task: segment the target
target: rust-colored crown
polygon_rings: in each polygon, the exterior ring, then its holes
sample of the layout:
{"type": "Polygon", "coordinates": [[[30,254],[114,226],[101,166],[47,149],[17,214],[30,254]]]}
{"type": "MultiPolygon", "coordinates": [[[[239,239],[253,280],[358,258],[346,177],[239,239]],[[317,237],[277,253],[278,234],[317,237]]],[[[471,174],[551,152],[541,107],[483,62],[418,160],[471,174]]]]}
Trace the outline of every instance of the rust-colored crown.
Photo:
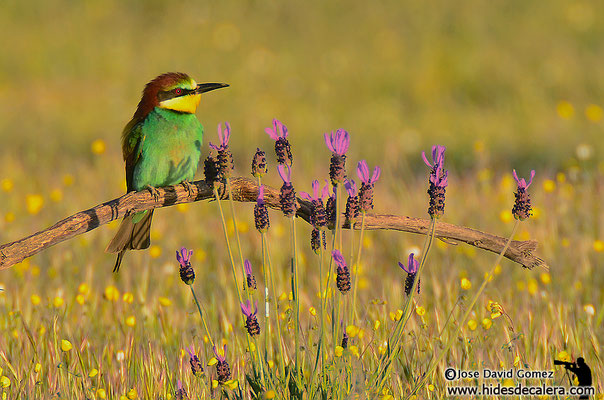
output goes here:
{"type": "Polygon", "coordinates": [[[137,109],[132,119],[138,122],[144,119],[155,107],[159,105],[158,92],[164,90],[171,88],[182,82],[191,81],[191,79],[187,74],[179,72],[169,72],[158,76],[149,82],[145,87],[142,94],[142,97],[137,107],[137,109]]]}

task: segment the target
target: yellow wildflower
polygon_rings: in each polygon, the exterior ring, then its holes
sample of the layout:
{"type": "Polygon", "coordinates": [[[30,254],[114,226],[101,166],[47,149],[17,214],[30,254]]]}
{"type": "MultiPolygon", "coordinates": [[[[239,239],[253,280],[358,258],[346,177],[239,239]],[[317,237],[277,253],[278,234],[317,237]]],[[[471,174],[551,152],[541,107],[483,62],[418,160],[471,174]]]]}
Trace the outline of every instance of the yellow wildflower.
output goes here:
{"type": "Polygon", "coordinates": [[[491,328],[492,324],[492,320],[489,318],[484,318],[482,321],[482,325],[485,330],[487,330],[491,328]]]}
{"type": "Polygon", "coordinates": [[[0,186],[4,192],[9,192],[13,190],[14,184],[12,180],[8,178],[5,178],[0,181],[0,186]]]}
{"type": "Polygon", "coordinates": [[[276,394],[275,391],[271,390],[267,390],[269,391],[265,392],[265,399],[271,399],[275,398],[276,394]]]}
{"type": "Polygon", "coordinates": [[[62,341],[61,339],[61,350],[64,352],[69,352],[72,348],[72,344],[67,340],[63,339],[62,341]]]}
{"type": "Polygon", "coordinates": [[[100,155],[104,153],[106,149],[106,145],[104,141],[101,139],[95,139],[91,144],[91,150],[93,154],[100,155]]]}
{"type": "Polygon", "coordinates": [[[36,373],[40,373],[40,372],[42,368],[41,364],[40,363],[36,363],[34,368],[34,372],[36,373]]]}
{"type": "Polygon", "coordinates": [[[553,180],[549,179],[545,179],[543,183],[543,188],[545,192],[550,193],[554,191],[556,187],[556,184],[553,180]]]}
{"type": "Polygon", "coordinates": [[[540,275],[540,280],[545,284],[549,284],[551,281],[551,276],[550,274],[546,272],[542,272],[540,275]]]}
{"type": "Polygon", "coordinates": [[[136,319],[135,316],[131,315],[132,316],[128,316],[125,321],[125,324],[130,327],[134,327],[136,323],[136,319]]]}
{"type": "Polygon", "coordinates": [[[374,330],[378,330],[381,324],[382,323],[378,320],[375,320],[373,328],[374,330]]]}
{"type": "Polygon", "coordinates": [[[85,301],[85,297],[81,294],[77,294],[75,299],[76,301],[79,305],[83,305],[85,301]]]}
{"type": "Polygon", "coordinates": [[[334,352],[336,357],[341,357],[343,353],[344,349],[342,348],[344,347],[338,346],[337,345],[334,352]]]}
{"type": "Polygon", "coordinates": [[[461,279],[461,287],[463,290],[467,290],[471,289],[472,286],[471,281],[464,277],[464,278],[461,279]]]}
{"type": "Polygon", "coordinates": [[[604,241],[602,240],[595,240],[593,244],[593,247],[594,251],[599,252],[603,252],[604,250],[604,241]]]}
{"type": "Polygon", "coordinates": [[[556,109],[557,113],[560,118],[568,120],[572,118],[574,115],[574,107],[570,102],[563,100],[558,103],[556,109]]]}
{"type": "Polygon", "coordinates": [[[160,305],[165,306],[163,307],[168,307],[172,305],[172,301],[169,298],[165,297],[161,297],[161,295],[158,299],[160,305]]]}
{"type": "Polygon", "coordinates": [[[61,297],[60,296],[56,296],[53,300],[53,305],[55,308],[59,308],[63,306],[64,302],[64,299],[61,297]]]}
{"type": "Polygon", "coordinates": [[[538,284],[536,279],[532,278],[528,281],[527,289],[529,293],[529,294],[534,295],[537,293],[538,289],[538,284]]]}
{"type": "Polygon", "coordinates": [[[359,329],[357,326],[353,325],[348,325],[346,328],[346,332],[349,337],[354,337],[359,333],[359,329]]]}
{"type": "Polygon", "coordinates": [[[61,189],[56,188],[51,191],[49,196],[52,201],[56,202],[60,202],[63,198],[63,193],[61,190],[61,189]]]}
{"type": "Polygon", "coordinates": [[[118,300],[120,296],[119,290],[114,286],[110,285],[105,288],[104,294],[104,298],[107,300],[114,302],[118,300]]]}
{"type": "Polygon", "coordinates": [[[1,376],[3,377],[0,377],[0,386],[3,386],[1,387],[6,388],[10,386],[11,382],[9,378],[5,376],[1,376]]]}
{"type": "Polygon", "coordinates": [[[500,212],[499,217],[502,222],[507,223],[511,222],[514,218],[512,212],[509,210],[507,209],[500,212]]]}
{"type": "Polygon", "coordinates": [[[106,399],[106,391],[102,388],[98,388],[96,392],[96,396],[100,399],[106,399]]]}
{"type": "Polygon", "coordinates": [[[161,256],[162,252],[161,248],[160,247],[156,245],[152,245],[149,250],[149,253],[152,258],[157,258],[161,256]]]}
{"type": "Polygon", "coordinates": [[[585,115],[589,121],[593,122],[597,122],[601,121],[604,115],[604,110],[599,106],[595,104],[590,104],[586,107],[585,111],[585,115]]]}
{"type": "Polygon", "coordinates": [[[122,299],[124,302],[129,304],[133,303],[134,298],[133,294],[129,292],[125,292],[122,297],[122,299]]]}
{"type": "Polygon", "coordinates": [[[316,309],[314,307],[310,307],[309,309],[309,313],[313,316],[316,316],[317,314],[316,309]]]}
{"type": "Polygon", "coordinates": [[[32,304],[35,306],[39,305],[41,302],[41,297],[39,295],[33,294],[30,298],[32,304]]]}
{"type": "Polygon", "coordinates": [[[350,352],[357,357],[361,356],[360,355],[359,351],[357,346],[353,345],[352,344],[349,348],[350,352]]]}
{"type": "Polygon", "coordinates": [[[88,296],[89,295],[91,290],[89,285],[86,283],[81,283],[78,287],[78,292],[83,295],[86,296],[88,296]]]}
{"type": "Polygon", "coordinates": [[[474,320],[469,320],[467,324],[470,330],[474,331],[477,327],[477,322],[474,320]]]}
{"type": "Polygon", "coordinates": [[[136,389],[134,388],[133,388],[128,391],[127,396],[128,399],[133,400],[138,398],[138,394],[136,389]]]}
{"type": "Polygon", "coordinates": [[[94,376],[98,375],[98,373],[99,371],[95,368],[93,368],[89,373],[89,377],[91,378],[96,377],[94,376]]]}
{"type": "Polygon", "coordinates": [[[421,316],[425,315],[426,313],[426,311],[424,307],[420,306],[419,306],[417,307],[416,308],[416,313],[421,316]]]}
{"type": "Polygon", "coordinates": [[[42,208],[44,204],[44,199],[41,195],[35,194],[30,194],[26,195],[26,208],[29,213],[33,215],[35,215],[39,213],[42,208]]]}

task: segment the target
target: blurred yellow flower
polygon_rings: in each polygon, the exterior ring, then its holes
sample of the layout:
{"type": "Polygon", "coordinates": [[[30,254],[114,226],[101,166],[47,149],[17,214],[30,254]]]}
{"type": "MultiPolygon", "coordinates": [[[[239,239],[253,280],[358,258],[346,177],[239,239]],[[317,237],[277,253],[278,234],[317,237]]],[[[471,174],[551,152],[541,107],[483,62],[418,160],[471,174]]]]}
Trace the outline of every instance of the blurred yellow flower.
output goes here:
{"type": "Polygon", "coordinates": [[[558,103],[556,109],[557,113],[560,118],[568,120],[572,118],[573,117],[575,112],[574,107],[570,102],[563,100],[558,103]]]}
{"type": "Polygon", "coordinates": [[[287,299],[287,294],[284,292],[280,294],[278,298],[279,301],[283,301],[287,299]]]}
{"type": "Polygon", "coordinates": [[[123,350],[120,350],[116,352],[116,359],[119,363],[120,362],[124,361],[125,357],[125,354],[123,350]]]}
{"type": "Polygon", "coordinates": [[[3,386],[1,387],[6,388],[10,386],[11,382],[9,378],[5,376],[1,376],[3,377],[0,377],[0,386],[3,386]]]}
{"type": "Polygon", "coordinates": [[[343,353],[344,349],[342,348],[344,347],[338,346],[337,345],[334,352],[336,357],[341,357],[343,353]]]}
{"type": "Polygon", "coordinates": [[[526,288],[526,283],[522,280],[518,280],[516,284],[518,292],[519,291],[524,291],[526,288]]]}
{"type": "Polygon", "coordinates": [[[98,388],[96,392],[96,396],[100,399],[106,399],[106,391],[102,388],[98,388]]]}
{"type": "Polygon", "coordinates": [[[249,230],[249,224],[245,221],[239,221],[238,224],[238,230],[239,232],[244,234],[248,232],[249,230]]]}
{"type": "Polygon", "coordinates": [[[26,195],[26,208],[29,213],[33,215],[35,215],[39,213],[42,208],[44,204],[44,199],[41,195],[35,194],[30,194],[26,195]]]}
{"type": "Polygon", "coordinates": [[[604,250],[604,241],[599,239],[594,241],[593,246],[594,251],[599,252],[603,252],[604,250]]]}
{"type": "Polygon", "coordinates": [[[217,380],[212,380],[212,388],[214,388],[214,389],[218,387],[219,383],[217,380]]]}
{"type": "Polygon", "coordinates": [[[119,400],[128,400],[128,397],[125,395],[120,395],[119,400]]]}
{"type": "Polygon", "coordinates": [[[138,398],[138,394],[136,389],[134,388],[133,388],[129,390],[127,394],[128,399],[133,400],[138,398]]]}
{"type": "Polygon", "coordinates": [[[254,353],[256,349],[256,347],[254,343],[252,342],[250,342],[249,351],[250,353],[254,353]]]}
{"type": "Polygon", "coordinates": [[[311,306],[309,309],[309,313],[313,316],[316,316],[317,313],[315,308],[311,306]]]}
{"type": "Polygon", "coordinates": [[[538,289],[538,283],[536,279],[532,278],[528,280],[527,289],[529,293],[529,294],[534,295],[537,293],[538,289]]]}
{"type": "Polygon", "coordinates": [[[491,314],[491,319],[495,319],[499,317],[503,314],[503,307],[497,302],[495,302],[491,300],[489,300],[487,305],[487,309],[491,314]]]}
{"type": "Polygon", "coordinates": [[[466,278],[462,278],[461,281],[461,287],[463,290],[467,290],[471,289],[472,285],[470,281],[466,278]]]}
{"type": "Polygon", "coordinates": [[[136,323],[136,319],[135,316],[131,315],[132,316],[128,316],[125,321],[126,325],[130,327],[134,327],[136,323]]]}
{"type": "Polygon", "coordinates": [[[99,371],[95,368],[94,368],[90,371],[88,376],[91,378],[92,378],[99,374],[98,373],[99,371]]]}
{"type": "Polygon", "coordinates": [[[425,315],[426,313],[426,311],[424,307],[420,306],[419,306],[417,307],[416,308],[416,313],[421,316],[425,315]]]}
{"type": "Polygon", "coordinates": [[[126,303],[130,304],[133,303],[134,297],[132,293],[130,292],[125,292],[122,297],[122,300],[126,303]]]}
{"type": "Polygon", "coordinates": [[[39,305],[41,302],[41,297],[35,294],[32,294],[30,298],[32,304],[35,306],[39,305]]]}
{"type": "Polygon", "coordinates": [[[382,323],[378,320],[375,320],[373,327],[374,330],[378,330],[381,324],[382,323]]]}
{"type": "Polygon", "coordinates": [[[521,361],[520,356],[517,355],[514,360],[514,361],[513,365],[517,367],[520,363],[521,361]]]}
{"type": "Polygon", "coordinates": [[[104,293],[104,298],[107,300],[114,302],[118,300],[119,300],[120,294],[119,290],[114,286],[110,285],[105,288],[104,293]]]}
{"type": "Polygon", "coordinates": [[[36,363],[34,368],[34,372],[36,373],[40,373],[40,372],[42,368],[41,364],[40,363],[36,363]]]}
{"type": "Polygon", "coordinates": [[[499,217],[502,222],[507,223],[511,222],[514,218],[512,213],[511,210],[510,210],[507,209],[500,212],[499,217]]]}
{"type": "Polygon", "coordinates": [[[271,390],[269,390],[265,392],[265,399],[271,399],[275,398],[276,394],[275,391],[271,390]]]}
{"type": "Polygon", "coordinates": [[[473,331],[477,328],[477,322],[474,320],[469,320],[467,324],[469,329],[473,331]]]}
{"type": "Polygon", "coordinates": [[[556,175],[556,180],[560,183],[565,183],[566,181],[566,175],[562,172],[558,172],[556,175]]]}
{"type": "Polygon", "coordinates": [[[489,318],[485,318],[482,320],[482,324],[483,328],[487,330],[491,328],[492,324],[492,320],[489,318]]]}
{"type": "Polygon", "coordinates": [[[176,205],[176,208],[179,212],[184,213],[189,209],[189,204],[187,203],[181,203],[176,205]]]}
{"type": "Polygon", "coordinates": [[[15,219],[15,214],[12,212],[7,212],[4,217],[5,221],[5,222],[10,223],[14,221],[15,219]]]}
{"type": "Polygon", "coordinates": [[[561,361],[570,362],[571,360],[571,358],[569,354],[565,351],[560,351],[562,352],[559,352],[556,358],[561,361]]]}
{"type": "Polygon", "coordinates": [[[592,122],[597,122],[601,121],[604,114],[603,108],[595,104],[590,104],[586,107],[585,112],[585,117],[592,122]]]}
{"type": "Polygon", "coordinates": [[[106,145],[104,140],[100,139],[95,139],[91,144],[91,150],[93,154],[99,155],[103,154],[106,150],[106,145]]]}
{"type": "Polygon", "coordinates": [[[67,340],[63,339],[62,341],[61,339],[61,350],[64,352],[69,352],[72,348],[72,344],[67,340]]]}
{"type": "Polygon", "coordinates": [[[64,300],[62,297],[58,296],[56,296],[53,300],[53,305],[55,308],[59,308],[63,306],[64,304],[64,300]]]}
{"type": "Polygon", "coordinates": [[[502,269],[501,265],[499,264],[497,264],[494,269],[493,272],[495,275],[499,275],[501,273],[502,269]]]}
{"type": "Polygon", "coordinates": [[[547,285],[547,284],[551,283],[551,275],[547,272],[542,272],[540,275],[540,279],[542,282],[543,283],[547,285]]]}
{"type": "Polygon", "coordinates": [[[550,179],[547,179],[543,181],[543,188],[545,192],[550,193],[554,191],[556,187],[556,183],[554,181],[550,179]]]}
{"type": "Polygon", "coordinates": [[[165,306],[163,307],[168,307],[172,305],[172,301],[169,298],[165,297],[161,297],[161,295],[158,299],[160,305],[165,306]]]}
{"type": "Polygon", "coordinates": [[[433,392],[435,390],[435,386],[433,384],[429,384],[428,386],[428,390],[431,392],[433,392]]]}
{"type": "Polygon", "coordinates": [[[595,315],[595,307],[592,305],[594,304],[587,304],[584,306],[584,310],[588,315],[593,316],[595,315]]]}
{"type": "Polygon", "coordinates": [[[57,188],[51,191],[49,196],[52,201],[54,202],[58,202],[62,201],[63,197],[63,192],[61,191],[62,190],[57,188]]]}
{"type": "Polygon", "coordinates": [[[357,346],[353,345],[350,345],[348,349],[354,356],[359,357],[360,355],[359,351],[357,346]]]}
{"type": "Polygon", "coordinates": [[[212,357],[208,362],[207,366],[212,366],[216,364],[219,361],[214,357],[212,357]]]}
{"type": "Polygon", "coordinates": [[[149,250],[149,253],[152,258],[157,258],[161,256],[162,252],[161,248],[157,245],[152,245],[149,250]]]}
{"type": "Polygon", "coordinates": [[[13,190],[14,184],[12,180],[8,178],[5,178],[0,181],[0,185],[1,189],[5,192],[9,192],[13,190]]]}
{"type": "Polygon", "coordinates": [[[359,333],[359,329],[357,326],[353,325],[348,325],[346,328],[346,332],[349,337],[354,337],[359,333]]]}
{"type": "Polygon", "coordinates": [[[90,286],[86,283],[81,283],[78,287],[78,292],[81,294],[85,296],[88,296],[90,293],[90,286]]]}
{"type": "Polygon", "coordinates": [[[268,360],[268,365],[270,369],[273,369],[275,364],[274,365],[274,361],[272,360],[268,360]]]}
{"type": "Polygon", "coordinates": [[[238,381],[234,379],[232,379],[225,382],[225,387],[226,385],[229,389],[234,390],[238,388],[238,381]]]}
{"type": "Polygon", "coordinates": [[[73,175],[72,175],[68,173],[68,174],[63,175],[62,181],[64,186],[69,186],[73,185],[74,181],[74,179],[73,175]]]}
{"type": "Polygon", "coordinates": [[[79,305],[83,305],[85,301],[85,297],[81,294],[77,294],[75,299],[76,301],[79,305]]]}

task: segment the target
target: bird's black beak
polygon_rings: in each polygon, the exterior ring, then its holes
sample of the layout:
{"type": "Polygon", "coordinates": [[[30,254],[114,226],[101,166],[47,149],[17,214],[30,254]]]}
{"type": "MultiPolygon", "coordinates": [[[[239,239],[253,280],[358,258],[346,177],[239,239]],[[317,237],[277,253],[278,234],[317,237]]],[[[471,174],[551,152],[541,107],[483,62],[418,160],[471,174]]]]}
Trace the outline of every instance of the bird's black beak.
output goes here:
{"type": "Polygon", "coordinates": [[[198,84],[196,88],[195,93],[199,94],[226,87],[229,87],[229,85],[224,83],[201,83],[203,84],[198,84]]]}

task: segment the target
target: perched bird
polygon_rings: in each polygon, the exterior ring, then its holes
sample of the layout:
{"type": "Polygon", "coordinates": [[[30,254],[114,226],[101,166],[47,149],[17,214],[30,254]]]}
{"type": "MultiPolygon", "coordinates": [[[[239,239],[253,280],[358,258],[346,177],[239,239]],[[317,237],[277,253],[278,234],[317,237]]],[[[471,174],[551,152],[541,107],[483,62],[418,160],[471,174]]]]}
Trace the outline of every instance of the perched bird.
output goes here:
{"type": "MultiPolygon", "coordinates": [[[[223,83],[208,83],[198,84],[185,73],[165,73],[155,78],[146,85],[136,111],[122,132],[122,147],[126,174],[127,192],[138,191],[148,188],[155,196],[155,188],[178,184],[192,180],[196,172],[201,155],[203,128],[195,115],[202,93],[229,86],[223,83]]],[[[104,251],[118,254],[113,272],[118,272],[125,251],[133,249],[147,249],[150,244],[150,229],[153,210],[125,215],[118,231],[104,251]]]]}

